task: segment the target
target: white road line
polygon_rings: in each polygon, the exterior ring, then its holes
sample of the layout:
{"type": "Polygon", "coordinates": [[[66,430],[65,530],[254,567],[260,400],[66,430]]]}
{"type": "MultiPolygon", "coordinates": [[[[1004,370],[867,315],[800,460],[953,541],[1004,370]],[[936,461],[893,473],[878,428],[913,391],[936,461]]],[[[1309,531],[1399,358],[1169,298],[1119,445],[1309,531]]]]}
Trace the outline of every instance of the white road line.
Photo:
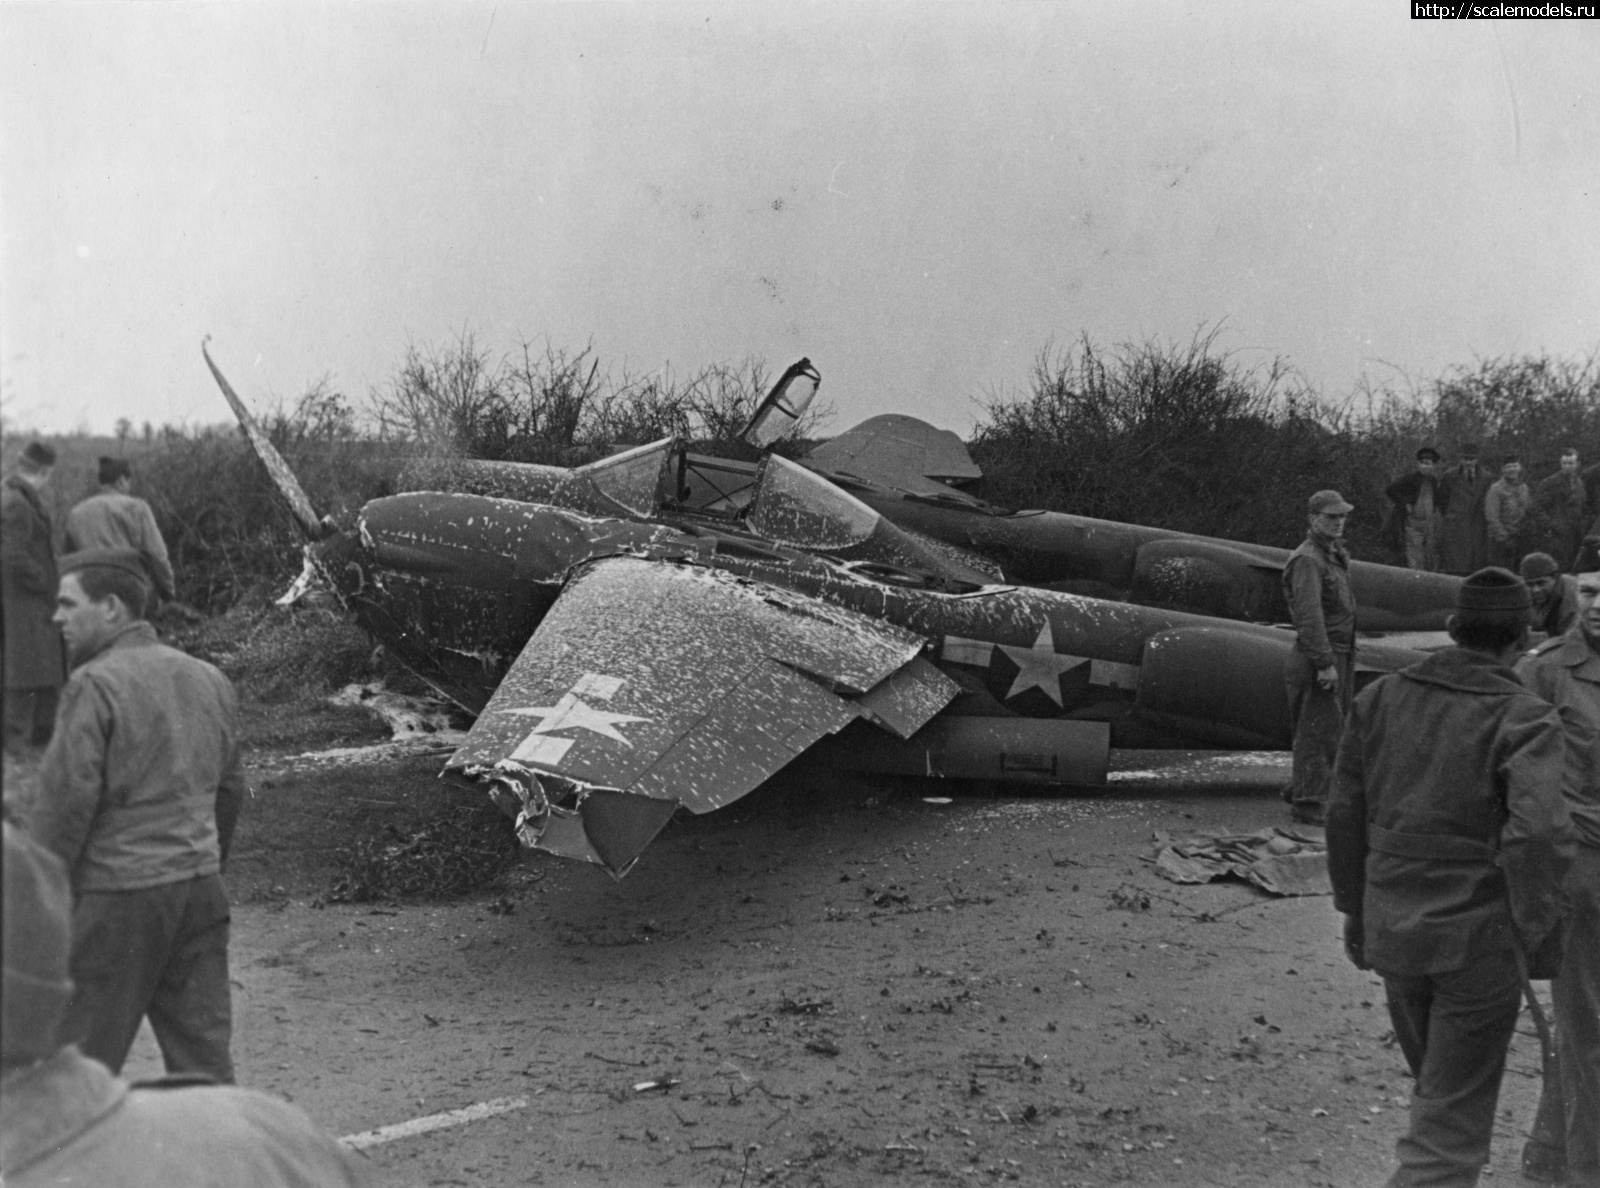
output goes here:
{"type": "Polygon", "coordinates": [[[363,1132],[341,1137],[338,1141],[349,1149],[359,1150],[436,1130],[458,1126],[527,1107],[529,1103],[528,1097],[511,1097],[490,1100],[459,1109],[425,1116],[363,1132]]]}

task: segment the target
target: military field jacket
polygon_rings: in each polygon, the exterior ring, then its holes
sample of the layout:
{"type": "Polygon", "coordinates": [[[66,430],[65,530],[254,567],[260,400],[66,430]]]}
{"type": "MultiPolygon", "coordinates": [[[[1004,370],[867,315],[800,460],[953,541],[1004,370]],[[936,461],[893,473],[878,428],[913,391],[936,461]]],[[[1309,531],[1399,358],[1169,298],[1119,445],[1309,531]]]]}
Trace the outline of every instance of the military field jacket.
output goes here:
{"type": "Polygon", "coordinates": [[[136,890],[218,873],[246,789],[241,772],[235,693],[228,679],[213,666],[160,643],[149,623],[135,622],[74,671],[62,693],[55,732],[40,769],[40,793],[30,815],[30,833],[66,863],[75,892],[136,890]]]}
{"type": "Polygon", "coordinates": [[[1566,742],[1556,710],[1525,688],[1511,670],[1488,655],[1450,647],[1375,683],[1357,696],[1340,746],[1327,814],[1328,861],[1337,910],[1363,920],[1366,958],[1381,974],[1419,976],[1460,970],[1479,958],[1513,947],[1513,924],[1530,953],[1544,941],[1560,916],[1560,886],[1575,843],[1568,811],[1566,742]]]}
{"type": "Polygon", "coordinates": [[[133,1087],[69,1046],[40,1063],[8,1074],[0,1085],[0,1179],[13,1188],[66,1185],[129,1188],[191,1188],[202,1185],[226,1185],[230,1188],[343,1188],[359,1182],[348,1157],[330,1136],[319,1130],[299,1108],[257,1091],[221,1086],[133,1087]]]}
{"type": "Polygon", "coordinates": [[[1563,635],[1546,641],[1516,664],[1516,673],[1533,692],[1557,708],[1568,737],[1573,774],[1568,786],[1574,798],[1569,807],[1579,839],[1587,845],[1600,847],[1600,654],[1577,626],[1563,635]]]}
{"type": "Polygon", "coordinates": [[[1526,481],[1512,485],[1502,478],[1492,484],[1485,495],[1484,510],[1489,533],[1493,539],[1502,543],[1510,543],[1521,529],[1532,502],[1532,495],[1526,481]]]}
{"type": "Polygon", "coordinates": [[[1296,646],[1319,669],[1334,665],[1334,652],[1353,653],[1355,638],[1355,603],[1350,583],[1348,553],[1341,543],[1324,544],[1312,533],[1291,555],[1285,565],[1282,581],[1296,635],[1296,646]]]}
{"type": "Polygon", "coordinates": [[[77,504],[67,516],[66,543],[69,550],[75,551],[92,548],[133,549],[141,554],[156,590],[164,599],[175,597],[174,577],[167,549],[149,505],[143,500],[110,488],[103,488],[100,492],[77,504]]]}

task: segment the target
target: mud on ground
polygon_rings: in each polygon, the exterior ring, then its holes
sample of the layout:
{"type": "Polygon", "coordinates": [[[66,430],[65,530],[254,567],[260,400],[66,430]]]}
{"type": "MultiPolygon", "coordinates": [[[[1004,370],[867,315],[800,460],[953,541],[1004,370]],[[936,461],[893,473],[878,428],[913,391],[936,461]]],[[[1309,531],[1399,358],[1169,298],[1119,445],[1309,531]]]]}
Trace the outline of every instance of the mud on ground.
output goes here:
{"type": "MultiPolygon", "coordinates": [[[[1276,900],[1240,883],[1177,887],[1140,860],[1153,835],[1254,830],[1282,819],[1271,790],[1177,795],[1146,779],[1094,798],[963,798],[932,804],[949,786],[798,779],[766,789],[721,814],[673,823],[621,884],[597,870],[530,854],[494,872],[484,890],[446,902],[327,903],[349,844],[374,835],[409,837],[445,812],[479,813],[481,804],[435,779],[436,757],[328,767],[276,756],[262,760],[233,861],[236,1054],[241,1081],[291,1097],[341,1135],[501,1098],[527,1103],[474,1123],[373,1146],[358,1157],[374,1183],[405,1185],[834,1185],[1007,1182],[1033,1185],[1375,1185],[1385,1178],[1410,1087],[1374,978],[1345,963],[1329,899],[1276,900]]],[[[1515,1162],[1537,1093],[1537,1045],[1525,1016],[1506,1077],[1491,1183],[1519,1183],[1515,1162]]],[[[128,1071],[158,1073],[160,1060],[146,1032],[128,1071]]]]}

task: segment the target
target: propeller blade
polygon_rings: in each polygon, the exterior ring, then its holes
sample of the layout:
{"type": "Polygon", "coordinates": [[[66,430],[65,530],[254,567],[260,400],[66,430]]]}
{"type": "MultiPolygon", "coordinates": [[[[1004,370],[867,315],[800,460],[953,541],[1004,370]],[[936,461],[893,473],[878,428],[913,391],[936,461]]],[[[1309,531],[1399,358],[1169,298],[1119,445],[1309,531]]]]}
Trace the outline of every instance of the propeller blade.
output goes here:
{"type": "Polygon", "coordinates": [[[211,372],[258,456],[266,467],[275,484],[286,499],[297,521],[314,541],[326,536],[327,530],[291,469],[270,441],[241,399],[233,390],[209,354],[206,344],[210,341],[208,336],[202,343],[202,353],[211,372]]]}

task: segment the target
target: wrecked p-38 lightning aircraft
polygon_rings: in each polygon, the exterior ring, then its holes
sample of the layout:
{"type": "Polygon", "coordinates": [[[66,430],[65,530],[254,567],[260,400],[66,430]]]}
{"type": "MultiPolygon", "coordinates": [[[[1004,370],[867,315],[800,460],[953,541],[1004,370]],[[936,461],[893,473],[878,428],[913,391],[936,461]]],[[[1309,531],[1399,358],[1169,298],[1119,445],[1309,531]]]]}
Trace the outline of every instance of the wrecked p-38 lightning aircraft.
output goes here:
{"type": "MultiPolygon", "coordinates": [[[[869,419],[811,451],[800,463],[857,497],[905,540],[915,540],[925,562],[930,553],[963,575],[1048,588],[1235,620],[1280,624],[1290,621],[1281,579],[1290,550],[1050,511],[1013,511],[995,506],[964,489],[983,476],[958,436],[912,417],[891,413],[869,419]]],[[[1460,578],[1363,561],[1351,562],[1358,630],[1365,632],[1440,632],[1453,609],[1460,578]]],[[[624,510],[610,504],[608,512],[657,519],[738,509],[756,487],[759,463],[699,456],[680,447],[674,459],[679,482],[653,487],[654,474],[643,474],[639,498],[624,510]]],[[[423,464],[408,483],[419,489],[435,487],[588,509],[587,484],[581,472],[530,464],[459,460],[423,464]]],[[[821,378],[804,358],[783,374],[743,435],[751,445],[765,448],[799,421],[821,378]]]]}
{"type": "MultiPolygon", "coordinates": [[[[562,505],[450,491],[414,491],[368,502],[348,532],[321,521],[269,444],[257,442],[309,536],[307,566],[400,661],[478,718],[445,769],[478,781],[514,817],[525,845],[597,864],[620,877],[680,806],[701,814],[729,804],[821,742],[839,763],[868,770],[1080,784],[1103,783],[1109,745],[1288,747],[1291,732],[1282,672],[1292,637],[1278,629],[975,579],[819,475],[773,454],[676,523],[645,517],[645,510],[701,489],[683,450],[666,441],[560,475],[562,505]]],[[[1358,660],[1362,673],[1390,672],[1417,657],[1401,649],[1365,646],[1358,660]]],[[[251,418],[212,363],[217,380],[247,428],[251,418]]]]}

